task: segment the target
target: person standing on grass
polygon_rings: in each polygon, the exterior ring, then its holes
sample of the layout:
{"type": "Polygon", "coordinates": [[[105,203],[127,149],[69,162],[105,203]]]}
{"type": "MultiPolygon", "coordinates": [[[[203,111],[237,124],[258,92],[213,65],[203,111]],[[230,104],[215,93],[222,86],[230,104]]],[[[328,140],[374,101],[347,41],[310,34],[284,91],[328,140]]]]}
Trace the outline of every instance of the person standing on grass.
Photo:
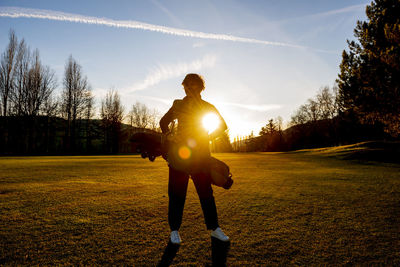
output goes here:
{"type": "Polygon", "coordinates": [[[183,212],[189,177],[193,180],[197,193],[199,197],[204,216],[207,229],[211,230],[211,236],[222,241],[229,241],[229,237],[220,229],[218,222],[217,211],[211,185],[211,177],[208,166],[208,161],[211,156],[209,146],[209,141],[221,136],[227,130],[227,126],[223,118],[215,107],[201,98],[201,93],[205,88],[205,83],[203,78],[197,74],[187,74],[182,83],[186,95],[183,99],[175,100],[172,106],[164,116],[160,119],[160,126],[164,137],[168,140],[173,140],[168,151],[169,178],[168,191],[169,199],[168,216],[168,220],[171,231],[170,240],[173,244],[181,244],[181,239],[178,231],[181,225],[183,212]],[[219,121],[218,126],[211,134],[203,127],[202,122],[204,116],[210,113],[216,115],[219,121]],[[178,121],[177,131],[173,135],[169,125],[176,120],[178,121]]]}

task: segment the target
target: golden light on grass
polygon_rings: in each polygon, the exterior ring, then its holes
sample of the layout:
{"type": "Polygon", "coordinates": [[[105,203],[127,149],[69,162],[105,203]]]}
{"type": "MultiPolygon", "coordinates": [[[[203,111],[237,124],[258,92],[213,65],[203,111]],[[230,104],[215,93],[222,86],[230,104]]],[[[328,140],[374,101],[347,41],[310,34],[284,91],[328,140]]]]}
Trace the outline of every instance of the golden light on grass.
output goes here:
{"type": "MultiPolygon", "coordinates": [[[[309,150],[298,153],[225,153],[216,155],[230,166],[235,182],[229,191],[217,187],[214,191],[220,221],[224,231],[234,240],[238,240],[228,254],[227,265],[261,266],[278,264],[283,265],[334,265],[339,262],[349,262],[355,265],[385,265],[398,266],[399,236],[398,218],[400,189],[398,165],[377,162],[366,164],[353,160],[341,160],[343,153],[359,153],[357,146],[350,152],[351,147],[346,146],[326,151],[309,150]],[[250,236],[249,229],[255,232],[250,236]]],[[[164,160],[149,161],[142,159],[140,155],[106,155],[108,156],[0,157],[0,265],[10,266],[63,265],[109,265],[156,266],[163,254],[170,232],[167,219],[168,199],[168,167],[164,160]]],[[[205,226],[195,187],[190,181],[188,189],[181,232],[186,246],[181,246],[172,263],[181,266],[205,266],[211,262],[210,238],[205,226]]]]}
{"type": "Polygon", "coordinates": [[[212,133],[213,131],[217,129],[220,123],[220,121],[218,117],[215,113],[209,113],[205,115],[202,120],[203,127],[209,132],[207,133],[212,133]]]}
{"type": "Polygon", "coordinates": [[[187,159],[190,158],[191,154],[191,150],[187,147],[185,146],[183,146],[179,148],[178,153],[179,157],[183,159],[187,159]]]}

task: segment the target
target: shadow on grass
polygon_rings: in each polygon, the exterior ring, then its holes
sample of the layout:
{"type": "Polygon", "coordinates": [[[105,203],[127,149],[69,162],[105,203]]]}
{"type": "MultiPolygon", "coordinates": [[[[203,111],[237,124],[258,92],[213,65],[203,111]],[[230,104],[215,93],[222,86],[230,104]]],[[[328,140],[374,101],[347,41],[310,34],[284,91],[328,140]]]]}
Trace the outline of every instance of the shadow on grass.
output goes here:
{"type": "Polygon", "coordinates": [[[170,266],[179,249],[180,245],[177,245],[170,242],[172,241],[169,241],[166,248],[165,249],[161,259],[157,266],[162,267],[166,266],[170,266]]]}
{"type": "Polygon", "coordinates": [[[227,257],[230,247],[230,241],[226,242],[221,241],[215,238],[211,237],[212,247],[212,266],[226,266],[227,257]]]}
{"type": "MultiPolygon", "coordinates": [[[[218,266],[218,267],[222,266],[226,266],[227,257],[230,247],[230,242],[224,242],[212,237],[211,239],[212,251],[212,265],[210,266],[218,266]]],[[[159,262],[157,265],[159,267],[170,266],[178,251],[180,247],[180,245],[178,245],[174,244],[169,241],[159,262]]]]}

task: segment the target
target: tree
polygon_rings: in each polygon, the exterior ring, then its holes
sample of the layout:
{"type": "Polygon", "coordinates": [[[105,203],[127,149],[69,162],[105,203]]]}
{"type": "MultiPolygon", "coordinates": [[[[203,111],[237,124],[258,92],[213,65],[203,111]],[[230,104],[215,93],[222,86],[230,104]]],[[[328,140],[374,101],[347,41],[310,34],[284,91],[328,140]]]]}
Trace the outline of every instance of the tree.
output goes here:
{"type": "Polygon", "coordinates": [[[91,126],[91,120],[94,115],[94,98],[92,95],[91,91],[89,91],[87,92],[86,101],[86,108],[85,112],[86,126],[85,133],[86,131],[86,151],[89,152],[91,151],[92,147],[92,138],[93,136],[91,126]]]}
{"type": "Polygon", "coordinates": [[[49,104],[49,100],[56,86],[56,80],[53,71],[47,66],[43,66],[40,60],[39,55],[39,51],[35,49],[28,71],[25,75],[22,91],[22,95],[19,96],[22,104],[21,111],[23,115],[31,116],[35,116],[39,115],[41,111],[45,109],[46,103],[49,104]]]}
{"type": "Polygon", "coordinates": [[[132,107],[132,108],[128,114],[128,119],[130,123],[131,126],[143,129],[148,128],[152,130],[156,130],[159,126],[158,127],[159,117],[159,113],[156,109],[150,110],[145,104],[139,103],[141,102],[136,102],[132,107]]]}
{"type": "Polygon", "coordinates": [[[298,125],[307,123],[309,120],[308,116],[307,107],[306,105],[302,105],[296,110],[294,115],[292,115],[291,120],[291,125],[298,125]]]}
{"type": "Polygon", "coordinates": [[[106,95],[104,99],[102,100],[101,105],[100,115],[102,120],[102,126],[104,134],[104,138],[103,143],[107,152],[112,153],[118,153],[119,149],[119,143],[122,130],[121,126],[124,116],[124,108],[121,103],[120,98],[117,92],[111,89],[106,95]]]}
{"type": "Polygon", "coordinates": [[[344,50],[342,54],[342,61],[340,67],[340,72],[337,79],[339,91],[340,108],[345,112],[351,112],[357,115],[362,122],[372,124],[380,123],[384,125],[385,131],[396,137],[400,134],[400,90],[400,16],[400,2],[397,0],[374,0],[366,9],[367,21],[358,21],[354,34],[358,41],[348,41],[349,51],[344,50]]]}
{"type": "Polygon", "coordinates": [[[24,116],[27,118],[19,118],[23,121],[26,120],[24,125],[22,126],[25,132],[24,136],[27,137],[27,148],[29,152],[33,152],[40,148],[40,139],[44,137],[44,142],[47,150],[48,146],[49,120],[47,117],[45,134],[43,137],[43,133],[39,128],[37,118],[40,115],[47,115],[54,113],[55,105],[56,105],[51,97],[56,86],[56,80],[53,71],[47,66],[43,66],[40,60],[39,51],[35,50],[31,57],[27,59],[28,66],[21,75],[24,75],[22,84],[17,84],[18,90],[16,90],[18,96],[16,104],[18,108],[15,108],[19,114],[24,116]]]}
{"type": "Polygon", "coordinates": [[[17,62],[18,62],[16,70],[15,81],[15,87],[10,96],[12,104],[12,114],[19,116],[23,115],[23,111],[24,103],[28,91],[27,88],[27,81],[29,69],[31,65],[31,56],[30,51],[25,42],[23,38],[18,46],[17,57],[17,62]]]}
{"type": "Polygon", "coordinates": [[[321,88],[316,97],[316,100],[318,104],[319,114],[320,119],[329,119],[333,118],[336,114],[335,102],[335,98],[333,94],[330,92],[330,88],[328,86],[324,86],[326,87],[321,88]]]}
{"type": "Polygon", "coordinates": [[[326,87],[321,88],[315,97],[308,99],[306,103],[302,105],[296,110],[294,115],[292,115],[291,120],[291,125],[297,125],[304,124],[310,122],[314,123],[321,120],[333,119],[337,115],[338,111],[337,100],[337,87],[333,85],[332,89],[328,86],[324,86],[326,87]]]}
{"type": "MultiPolygon", "coordinates": [[[[283,136],[282,127],[282,119],[283,118],[279,117],[278,118],[269,120],[265,127],[262,127],[261,132],[260,130],[259,135],[260,133],[259,144],[256,145],[263,151],[276,151],[283,148],[283,143],[282,134],[283,136]]],[[[251,140],[251,138],[248,139],[251,140]]]]}
{"type": "Polygon", "coordinates": [[[0,61],[0,90],[2,109],[1,111],[3,116],[7,116],[9,107],[8,106],[10,94],[11,94],[14,87],[16,69],[17,67],[17,56],[16,58],[18,43],[17,38],[14,31],[10,29],[9,36],[9,42],[7,47],[4,53],[2,53],[0,61]]]}
{"type": "Polygon", "coordinates": [[[270,119],[265,127],[262,127],[260,133],[258,134],[263,135],[270,135],[276,132],[276,126],[277,128],[276,124],[273,119],[270,119]]]}
{"type": "Polygon", "coordinates": [[[91,89],[86,76],[83,76],[81,67],[71,55],[68,59],[65,68],[64,81],[63,79],[64,88],[62,93],[61,114],[67,121],[65,146],[67,151],[74,151],[76,146],[76,134],[80,131],[77,122],[78,120],[85,116],[85,112],[88,108],[88,104],[93,103],[88,99],[92,98],[91,89]]]}
{"type": "Polygon", "coordinates": [[[5,116],[1,131],[3,146],[11,151],[28,152],[34,152],[39,147],[43,140],[43,132],[38,125],[38,115],[47,115],[54,110],[54,103],[52,103],[52,95],[56,85],[56,81],[54,73],[48,66],[44,66],[40,60],[39,51],[35,50],[32,54],[23,39],[18,43],[14,31],[10,30],[10,40],[5,52],[1,55],[0,76],[2,107],[0,112],[5,116]]]}

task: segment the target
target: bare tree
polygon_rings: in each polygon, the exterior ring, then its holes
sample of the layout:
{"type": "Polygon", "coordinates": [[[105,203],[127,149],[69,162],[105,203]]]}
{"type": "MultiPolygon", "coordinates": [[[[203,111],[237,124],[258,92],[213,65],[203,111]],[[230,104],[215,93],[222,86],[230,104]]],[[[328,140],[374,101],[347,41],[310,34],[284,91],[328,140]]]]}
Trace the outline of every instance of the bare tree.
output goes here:
{"type": "Polygon", "coordinates": [[[117,92],[111,89],[106,95],[104,99],[102,100],[101,105],[100,115],[102,120],[102,125],[104,132],[104,142],[105,148],[107,152],[116,153],[118,152],[120,135],[121,135],[121,126],[124,116],[124,108],[121,103],[120,98],[117,92]]]}
{"type": "Polygon", "coordinates": [[[139,102],[136,102],[132,107],[129,113],[128,114],[128,119],[131,126],[143,129],[147,128],[150,129],[154,130],[158,129],[159,113],[156,109],[150,110],[146,105],[139,102]]]}
{"type": "Polygon", "coordinates": [[[330,119],[334,117],[336,113],[335,102],[335,98],[333,94],[330,90],[329,86],[324,86],[326,87],[321,88],[316,97],[316,100],[318,104],[319,110],[320,119],[330,119]]]}
{"type": "Polygon", "coordinates": [[[334,116],[335,116],[339,115],[342,110],[341,107],[339,95],[339,88],[337,84],[338,83],[335,83],[332,88],[332,94],[334,101],[333,100],[334,116]]]}
{"type": "Polygon", "coordinates": [[[281,116],[277,116],[279,117],[275,118],[277,128],[278,132],[282,132],[284,126],[283,125],[283,118],[281,116]]]}
{"type": "Polygon", "coordinates": [[[91,96],[90,92],[90,87],[86,76],[83,76],[81,67],[71,55],[66,63],[63,84],[64,86],[62,94],[61,107],[61,113],[63,117],[67,120],[66,135],[66,150],[74,149],[76,144],[77,120],[82,118],[85,114],[85,110],[87,110],[88,100],[91,96]]]}
{"type": "Polygon", "coordinates": [[[315,97],[307,100],[307,102],[299,107],[291,118],[291,125],[304,124],[308,122],[315,122],[319,120],[332,119],[337,115],[339,110],[337,92],[337,88],[335,85],[331,90],[329,86],[324,86],[326,87],[321,88],[315,97]]]}
{"type": "Polygon", "coordinates": [[[40,113],[48,117],[55,117],[57,114],[59,106],[59,104],[58,100],[53,97],[53,95],[50,95],[46,100],[43,105],[40,113]]]}
{"type": "Polygon", "coordinates": [[[85,107],[86,105],[85,111],[86,127],[85,131],[87,133],[85,134],[86,138],[86,150],[87,152],[91,151],[92,143],[91,144],[92,137],[91,124],[91,120],[94,115],[94,98],[92,94],[91,90],[88,90],[86,94],[86,100],[85,107]]]}
{"type": "Polygon", "coordinates": [[[47,153],[51,150],[50,149],[52,143],[54,147],[56,136],[56,123],[55,125],[56,120],[55,118],[57,114],[58,110],[58,106],[59,104],[57,100],[51,94],[46,100],[41,110],[41,114],[45,115],[46,120],[45,125],[45,139],[44,148],[47,153]]]}
{"type": "MultiPolygon", "coordinates": [[[[1,102],[2,104],[0,114],[7,116],[13,115],[22,116],[27,116],[5,121],[3,137],[5,147],[9,145],[14,151],[27,152],[34,152],[36,148],[40,147],[41,141],[46,134],[37,123],[37,115],[47,115],[54,112],[56,105],[53,100],[52,95],[56,85],[56,81],[54,73],[48,66],[44,66],[40,60],[39,51],[35,50],[32,55],[23,38],[19,43],[14,31],[10,30],[9,36],[10,40],[5,52],[1,55],[0,70],[0,82],[1,102]]],[[[47,126],[47,133],[49,127],[47,126]]]]}
{"type": "Polygon", "coordinates": [[[161,118],[160,113],[157,109],[153,109],[150,114],[149,127],[151,130],[160,131],[161,131],[159,124],[159,122],[161,118]]]}
{"type": "Polygon", "coordinates": [[[1,111],[3,116],[7,116],[9,107],[8,104],[10,95],[14,87],[15,77],[17,62],[17,58],[16,58],[18,43],[17,38],[14,31],[10,29],[9,36],[9,42],[4,53],[2,53],[0,61],[0,93],[1,97],[2,111],[1,111]]]}
{"type": "Polygon", "coordinates": [[[112,123],[121,123],[123,119],[124,113],[124,108],[121,103],[120,98],[116,90],[111,89],[106,95],[104,99],[102,100],[101,105],[101,118],[106,120],[112,123]]]}
{"type": "Polygon", "coordinates": [[[46,108],[43,106],[45,106],[52,94],[56,86],[56,81],[54,73],[48,66],[43,66],[40,61],[39,55],[39,51],[35,50],[32,58],[31,65],[25,78],[25,82],[23,86],[23,93],[21,97],[22,101],[22,115],[34,116],[39,115],[42,110],[46,108]]]}
{"type": "MultiPolygon", "coordinates": [[[[36,116],[41,115],[46,115],[54,109],[54,103],[52,103],[52,94],[56,86],[56,82],[54,72],[47,66],[43,66],[40,61],[39,51],[35,50],[30,61],[30,65],[24,79],[21,100],[22,105],[21,110],[22,115],[28,116],[29,118],[25,127],[27,127],[28,145],[28,151],[35,151],[39,145],[36,140],[37,140],[38,136],[43,136],[39,130],[37,125],[36,116]]],[[[45,133],[45,148],[48,152],[49,142],[49,116],[47,118],[45,133]]]]}
{"type": "Polygon", "coordinates": [[[27,84],[28,75],[31,62],[31,56],[30,51],[23,38],[18,46],[17,59],[18,65],[17,63],[15,82],[15,87],[10,97],[11,97],[12,106],[13,110],[13,114],[19,116],[23,114],[23,108],[25,99],[28,93],[27,84]]]}
{"type": "Polygon", "coordinates": [[[318,102],[313,99],[308,99],[307,104],[307,110],[309,121],[315,122],[316,121],[320,119],[320,114],[321,116],[320,109],[318,102]]]}
{"type": "Polygon", "coordinates": [[[130,125],[139,128],[147,128],[147,127],[149,123],[150,112],[146,105],[142,104],[143,103],[136,102],[136,103],[132,105],[132,109],[130,111],[128,115],[130,125]]]}
{"type": "Polygon", "coordinates": [[[306,105],[301,105],[296,111],[294,115],[292,115],[291,120],[291,125],[295,125],[304,124],[308,122],[309,121],[308,110],[308,106],[306,105]]]}
{"type": "Polygon", "coordinates": [[[85,118],[88,120],[92,119],[94,115],[94,97],[91,90],[89,90],[86,92],[85,99],[85,118]]]}

